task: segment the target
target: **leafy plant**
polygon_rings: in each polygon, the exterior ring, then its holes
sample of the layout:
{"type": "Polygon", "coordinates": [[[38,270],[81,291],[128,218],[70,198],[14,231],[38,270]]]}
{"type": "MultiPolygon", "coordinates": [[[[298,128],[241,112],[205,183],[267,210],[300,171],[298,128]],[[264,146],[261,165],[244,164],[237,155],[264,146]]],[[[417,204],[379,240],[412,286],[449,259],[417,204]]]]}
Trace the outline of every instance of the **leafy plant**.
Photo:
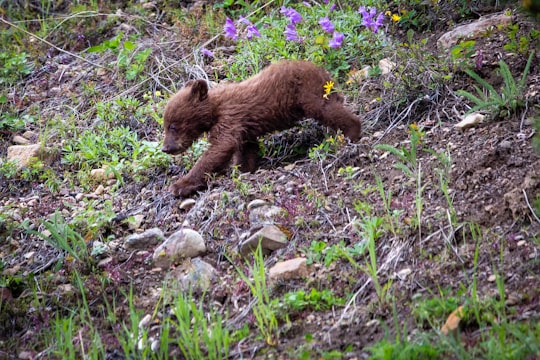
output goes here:
{"type": "Polygon", "coordinates": [[[0,54],[0,85],[10,85],[18,81],[30,73],[33,69],[33,64],[28,61],[28,54],[25,52],[17,53],[19,54],[3,51],[0,54]]]}
{"type": "Polygon", "coordinates": [[[23,227],[28,234],[36,235],[49,243],[56,248],[64,251],[77,261],[81,261],[89,256],[85,240],[79,233],[72,229],[70,225],[64,219],[60,212],[56,211],[49,220],[47,220],[42,223],[45,228],[51,234],[49,235],[38,231],[32,230],[27,222],[23,222],[23,227]]]}
{"type": "Polygon", "coordinates": [[[336,297],[332,290],[324,289],[320,291],[312,287],[311,291],[307,292],[301,290],[285,294],[283,298],[283,303],[286,307],[296,311],[305,310],[303,309],[310,308],[317,311],[330,309],[336,305],[342,305],[346,302],[344,299],[336,297]]]}
{"type": "Polygon", "coordinates": [[[117,56],[116,65],[119,69],[125,70],[127,80],[133,80],[137,78],[140,73],[144,70],[144,65],[152,50],[151,48],[147,48],[138,52],[136,51],[137,47],[131,40],[126,40],[122,42],[123,32],[120,32],[116,37],[106,40],[100,44],[89,48],[87,51],[91,53],[95,52],[100,53],[110,50],[117,56]]]}
{"type": "Polygon", "coordinates": [[[507,64],[502,59],[499,63],[499,71],[502,76],[504,85],[499,93],[494,87],[472,70],[466,68],[465,72],[478,83],[481,87],[474,85],[477,95],[464,90],[458,90],[457,93],[476,104],[468,111],[469,113],[480,110],[485,110],[491,113],[494,118],[504,118],[517,113],[525,104],[527,100],[525,96],[526,82],[534,55],[534,51],[530,54],[521,78],[517,82],[514,78],[507,64]]]}
{"type": "Polygon", "coordinates": [[[334,262],[341,259],[346,259],[354,266],[359,266],[353,258],[363,255],[366,248],[365,243],[358,243],[353,246],[346,247],[343,239],[339,243],[328,246],[326,242],[322,241],[313,241],[310,245],[309,249],[305,250],[307,257],[307,263],[311,264],[315,262],[322,262],[325,266],[329,266],[334,262]]]}

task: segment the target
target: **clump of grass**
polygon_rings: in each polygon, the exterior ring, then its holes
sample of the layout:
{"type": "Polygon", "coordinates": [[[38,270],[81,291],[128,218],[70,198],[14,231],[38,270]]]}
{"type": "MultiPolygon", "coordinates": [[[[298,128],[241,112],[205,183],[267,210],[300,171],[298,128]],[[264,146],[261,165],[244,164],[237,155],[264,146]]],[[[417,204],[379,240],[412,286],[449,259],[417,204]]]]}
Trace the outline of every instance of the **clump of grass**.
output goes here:
{"type": "Polygon", "coordinates": [[[494,87],[472,70],[466,68],[465,72],[479,84],[473,86],[476,91],[476,95],[465,90],[458,90],[457,94],[462,96],[475,104],[468,112],[472,112],[481,110],[489,112],[494,119],[505,118],[518,113],[525,105],[528,100],[525,96],[526,82],[535,52],[531,51],[524,70],[519,80],[514,79],[508,65],[503,59],[499,63],[499,71],[503,79],[503,86],[500,93],[494,87]]]}

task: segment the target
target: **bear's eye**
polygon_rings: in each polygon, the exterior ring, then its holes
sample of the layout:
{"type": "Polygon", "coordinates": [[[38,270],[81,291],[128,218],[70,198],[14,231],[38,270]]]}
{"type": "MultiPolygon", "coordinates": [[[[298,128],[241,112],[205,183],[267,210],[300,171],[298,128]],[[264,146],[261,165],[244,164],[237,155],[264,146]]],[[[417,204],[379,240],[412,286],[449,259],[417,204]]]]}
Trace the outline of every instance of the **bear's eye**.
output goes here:
{"type": "Polygon", "coordinates": [[[175,125],[171,124],[168,129],[171,131],[176,131],[177,129],[175,125]]]}

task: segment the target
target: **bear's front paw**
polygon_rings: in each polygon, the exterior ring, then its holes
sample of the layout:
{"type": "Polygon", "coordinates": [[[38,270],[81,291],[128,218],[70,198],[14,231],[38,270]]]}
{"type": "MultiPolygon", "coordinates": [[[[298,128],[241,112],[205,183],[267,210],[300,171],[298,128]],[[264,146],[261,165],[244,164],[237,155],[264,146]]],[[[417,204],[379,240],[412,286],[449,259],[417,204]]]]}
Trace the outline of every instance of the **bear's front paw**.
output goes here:
{"type": "Polygon", "coordinates": [[[194,193],[202,187],[200,186],[194,185],[189,183],[183,179],[180,179],[174,183],[169,187],[169,191],[171,191],[175,197],[186,197],[194,193]]]}

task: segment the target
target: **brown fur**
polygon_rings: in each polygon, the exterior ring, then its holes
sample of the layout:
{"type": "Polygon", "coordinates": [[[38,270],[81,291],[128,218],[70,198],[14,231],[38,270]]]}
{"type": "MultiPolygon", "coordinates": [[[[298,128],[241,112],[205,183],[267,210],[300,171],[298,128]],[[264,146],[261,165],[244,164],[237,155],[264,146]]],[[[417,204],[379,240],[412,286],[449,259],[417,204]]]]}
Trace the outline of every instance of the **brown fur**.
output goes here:
{"type": "Polygon", "coordinates": [[[282,61],[271,65],[255,76],[242,82],[218,87],[210,90],[204,80],[189,81],[179,92],[172,97],[165,108],[164,117],[165,136],[162,151],[171,154],[178,154],[184,151],[206,131],[211,146],[202,156],[188,174],[174,183],[171,188],[174,195],[183,197],[206,187],[206,181],[209,174],[223,171],[232,160],[243,171],[253,171],[257,168],[258,152],[258,137],[273,131],[283,130],[291,127],[304,118],[313,118],[322,124],[341,131],[354,142],[360,137],[361,129],[360,120],[343,106],[343,97],[337,93],[332,93],[325,99],[323,85],[332,78],[326,71],[309,62],[301,61],[282,61]]]}

